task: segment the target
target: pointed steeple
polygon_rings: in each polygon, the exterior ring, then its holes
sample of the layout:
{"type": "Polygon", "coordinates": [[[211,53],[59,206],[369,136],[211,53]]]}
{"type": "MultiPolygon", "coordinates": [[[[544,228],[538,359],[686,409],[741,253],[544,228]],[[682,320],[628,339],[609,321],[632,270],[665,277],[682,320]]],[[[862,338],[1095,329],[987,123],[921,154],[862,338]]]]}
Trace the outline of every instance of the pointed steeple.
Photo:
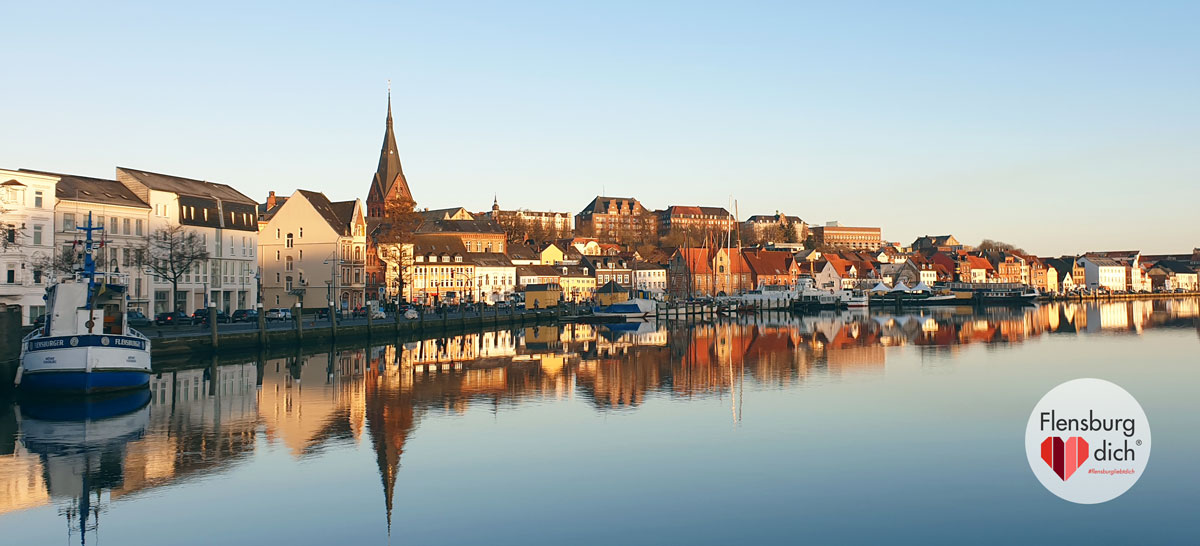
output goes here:
{"type": "Polygon", "coordinates": [[[381,216],[386,202],[394,199],[411,198],[411,192],[403,172],[394,135],[390,86],[389,80],[385,134],[381,149],[377,170],[374,176],[367,200],[368,214],[372,216],[381,216]]]}

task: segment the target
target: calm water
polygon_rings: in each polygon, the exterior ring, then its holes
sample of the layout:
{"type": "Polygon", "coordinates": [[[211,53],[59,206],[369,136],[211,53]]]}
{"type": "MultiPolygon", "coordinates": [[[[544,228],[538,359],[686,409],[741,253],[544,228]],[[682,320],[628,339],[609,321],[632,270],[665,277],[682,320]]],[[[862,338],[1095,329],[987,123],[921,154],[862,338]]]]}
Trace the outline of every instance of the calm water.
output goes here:
{"type": "Polygon", "coordinates": [[[161,371],[147,399],[116,399],[88,410],[103,417],[83,422],[78,408],[0,401],[0,543],[22,544],[96,543],[119,544],[416,544],[866,542],[871,541],[1137,543],[1191,543],[1200,532],[1195,510],[1200,504],[1200,388],[1200,301],[1180,300],[1092,305],[1056,304],[1024,309],[944,310],[908,313],[839,313],[682,327],[646,325],[623,331],[584,325],[504,331],[395,345],[375,346],[161,371]],[[1144,477],[1123,497],[1099,506],[1071,505],[1044,490],[1028,468],[1023,444],[1025,423],[1035,402],[1052,386],[1080,376],[1116,381],[1140,400],[1152,425],[1155,447],[1144,477]]]}

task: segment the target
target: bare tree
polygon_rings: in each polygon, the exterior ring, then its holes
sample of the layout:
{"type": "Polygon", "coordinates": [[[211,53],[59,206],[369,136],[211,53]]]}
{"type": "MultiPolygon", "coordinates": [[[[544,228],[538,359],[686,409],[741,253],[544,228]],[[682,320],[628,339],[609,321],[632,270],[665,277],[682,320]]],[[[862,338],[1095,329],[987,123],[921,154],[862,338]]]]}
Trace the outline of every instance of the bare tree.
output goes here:
{"type": "Polygon", "coordinates": [[[141,252],[143,262],[138,266],[145,266],[152,274],[170,281],[172,286],[172,311],[177,311],[178,301],[176,297],[179,279],[186,273],[190,272],[196,265],[210,259],[204,241],[194,231],[186,229],[181,224],[159,229],[152,232],[141,252]]]}
{"type": "Polygon", "coordinates": [[[421,223],[422,217],[416,210],[416,203],[411,198],[403,197],[386,203],[378,234],[377,243],[381,253],[381,260],[386,253],[389,260],[394,259],[398,261],[397,281],[399,286],[396,287],[399,301],[405,301],[406,288],[410,283],[412,256],[405,248],[412,245],[415,239],[415,232],[421,223]]]}
{"type": "Polygon", "coordinates": [[[1024,255],[1024,250],[1011,244],[1000,241],[989,239],[983,239],[979,245],[978,250],[982,251],[997,250],[995,251],[1016,252],[1024,255]]]}
{"type": "Polygon", "coordinates": [[[82,268],[82,255],[70,246],[54,249],[48,254],[39,254],[33,258],[34,267],[53,277],[73,275],[77,270],[82,268]]]}

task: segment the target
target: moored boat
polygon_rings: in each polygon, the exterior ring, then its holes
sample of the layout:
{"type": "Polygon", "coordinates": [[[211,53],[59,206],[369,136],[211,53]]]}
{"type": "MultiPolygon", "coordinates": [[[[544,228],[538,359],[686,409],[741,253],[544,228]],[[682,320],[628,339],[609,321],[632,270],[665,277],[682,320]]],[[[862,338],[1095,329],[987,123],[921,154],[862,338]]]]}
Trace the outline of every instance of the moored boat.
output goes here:
{"type": "Polygon", "coordinates": [[[652,316],[655,312],[655,301],[642,298],[636,298],[628,300],[614,303],[604,306],[598,306],[593,309],[594,316],[616,316],[623,317],[627,319],[644,319],[652,316]]]}
{"type": "Polygon", "coordinates": [[[76,228],[86,232],[84,266],[73,279],[66,279],[48,287],[45,297],[47,310],[45,324],[22,339],[20,362],[15,381],[20,390],[28,392],[83,394],[141,388],[147,388],[151,369],[150,356],[150,339],[128,326],[126,308],[126,285],[118,276],[96,273],[92,256],[93,243],[91,232],[102,228],[92,227],[90,214],[87,227],[76,228]]]}

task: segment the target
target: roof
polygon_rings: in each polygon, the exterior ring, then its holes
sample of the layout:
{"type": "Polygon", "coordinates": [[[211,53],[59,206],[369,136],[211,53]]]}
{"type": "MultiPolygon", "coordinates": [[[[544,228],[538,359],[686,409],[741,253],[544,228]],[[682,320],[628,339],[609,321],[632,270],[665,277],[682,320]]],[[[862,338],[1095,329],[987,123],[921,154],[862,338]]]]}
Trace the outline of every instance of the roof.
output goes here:
{"type": "Polygon", "coordinates": [[[730,213],[725,209],[721,207],[685,206],[674,205],[668,207],[661,212],[671,216],[680,216],[684,215],[697,216],[714,216],[723,219],[731,217],[730,213]]]}
{"type": "Polygon", "coordinates": [[[1155,266],[1155,268],[1160,268],[1172,273],[1181,274],[1197,274],[1197,271],[1187,264],[1182,262],[1171,260],[1164,260],[1159,262],[1155,266]]]}
{"type": "Polygon", "coordinates": [[[535,250],[525,245],[514,244],[507,247],[509,259],[519,259],[530,260],[539,259],[539,253],[535,250]]]}
{"type": "Polygon", "coordinates": [[[596,214],[607,214],[610,203],[616,203],[621,212],[641,213],[646,212],[644,207],[634,198],[616,197],[596,196],[580,213],[581,215],[596,214]]]}
{"type": "Polygon", "coordinates": [[[528,291],[562,291],[561,285],[554,283],[543,283],[541,284],[531,284],[526,286],[524,290],[528,291]]]}
{"type": "Polygon", "coordinates": [[[449,235],[431,234],[416,234],[413,238],[414,255],[442,254],[453,255],[457,254],[466,256],[466,249],[462,241],[457,237],[449,235]]]}
{"type": "Polygon", "coordinates": [[[313,207],[329,225],[333,229],[340,235],[349,235],[350,227],[355,201],[330,202],[324,193],[307,190],[297,190],[313,207]]]}
{"type": "MultiPolygon", "coordinates": [[[[677,250],[675,255],[683,262],[687,270],[693,274],[707,274],[712,271],[711,264],[711,256],[708,249],[698,248],[681,248],[677,250]]],[[[672,256],[672,262],[676,258],[672,256]]]]}
{"type": "Polygon", "coordinates": [[[57,199],[150,209],[149,205],[136,196],[129,188],[117,181],[74,175],[59,174],[37,171],[30,171],[39,174],[49,174],[59,177],[55,191],[57,199]]]}
{"type": "Polygon", "coordinates": [[[518,266],[517,271],[518,277],[525,276],[561,276],[561,269],[557,267],[548,265],[528,265],[526,266],[518,266]]]}
{"type": "Polygon", "coordinates": [[[376,173],[373,176],[368,199],[375,199],[384,200],[393,195],[397,197],[411,197],[411,192],[403,172],[394,135],[390,93],[389,89],[385,132],[376,173]]]}
{"type": "Polygon", "coordinates": [[[747,218],[746,223],[776,223],[782,220],[788,223],[800,223],[801,219],[796,216],[792,216],[776,214],[774,215],[753,215],[747,218]]]}
{"type": "Polygon", "coordinates": [[[791,274],[792,257],[791,253],[778,251],[759,251],[757,252],[749,252],[743,253],[745,260],[751,271],[757,275],[787,275],[791,274]]]}
{"type": "Polygon", "coordinates": [[[458,220],[430,219],[426,218],[417,229],[415,233],[485,233],[504,234],[503,228],[498,223],[491,219],[458,220]]]}
{"type": "Polygon", "coordinates": [[[123,172],[150,189],[197,197],[214,198],[224,201],[247,204],[257,207],[257,202],[225,184],[218,183],[122,167],[117,167],[118,171],[123,172]]]}
{"type": "Polygon", "coordinates": [[[478,267],[512,267],[513,264],[510,258],[504,254],[491,252],[484,252],[480,253],[471,253],[470,257],[473,263],[478,267]]]}
{"type": "Polygon", "coordinates": [[[596,292],[605,294],[624,293],[629,292],[629,290],[614,281],[610,281],[597,289],[596,292]]]}
{"type": "Polygon", "coordinates": [[[952,235],[939,235],[933,236],[925,235],[917,238],[912,244],[912,248],[917,249],[934,248],[942,246],[958,246],[958,240],[950,241],[954,239],[952,235]]]}
{"type": "Polygon", "coordinates": [[[1085,255],[1080,259],[1085,259],[1097,266],[1102,267],[1123,267],[1123,265],[1113,258],[1093,255],[1085,255]]]}
{"type": "Polygon", "coordinates": [[[967,266],[973,269],[990,270],[994,269],[990,261],[983,257],[972,255],[964,255],[963,260],[967,266]]]}

